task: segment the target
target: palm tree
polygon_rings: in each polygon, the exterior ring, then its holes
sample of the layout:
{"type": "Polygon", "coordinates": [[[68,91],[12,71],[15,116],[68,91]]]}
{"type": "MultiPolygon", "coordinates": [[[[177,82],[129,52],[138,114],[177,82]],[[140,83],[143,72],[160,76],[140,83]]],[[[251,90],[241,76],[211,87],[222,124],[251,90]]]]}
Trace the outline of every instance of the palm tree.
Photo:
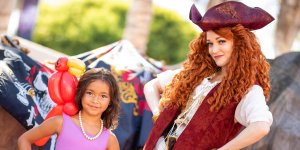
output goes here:
{"type": "Polygon", "coordinates": [[[16,4],[16,1],[18,0],[0,0],[0,7],[1,5],[0,14],[0,33],[4,33],[7,32],[8,25],[12,10],[13,10],[16,4]]]}
{"type": "Polygon", "coordinates": [[[275,38],[276,55],[279,55],[290,51],[293,43],[299,31],[300,27],[300,1],[298,0],[281,0],[280,8],[280,12],[278,17],[278,21],[276,29],[275,38]]]}
{"type": "Polygon", "coordinates": [[[145,53],[147,49],[147,47],[149,32],[152,19],[152,12],[153,14],[152,7],[152,0],[133,0],[130,8],[127,15],[126,24],[125,30],[123,35],[123,39],[129,40],[135,47],[141,55],[145,56],[145,53]]]}
{"type": "Polygon", "coordinates": [[[211,7],[226,1],[228,0],[209,0],[209,1],[206,8],[209,9],[211,7]]]}

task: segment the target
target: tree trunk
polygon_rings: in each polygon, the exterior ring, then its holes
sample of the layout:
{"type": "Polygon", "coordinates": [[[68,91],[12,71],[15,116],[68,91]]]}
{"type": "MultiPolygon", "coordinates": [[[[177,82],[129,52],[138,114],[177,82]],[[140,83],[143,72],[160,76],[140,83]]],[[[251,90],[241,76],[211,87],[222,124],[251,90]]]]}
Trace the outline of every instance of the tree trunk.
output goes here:
{"type": "Polygon", "coordinates": [[[209,1],[206,8],[208,9],[212,7],[213,6],[217,5],[223,2],[227,1],[229,0],[209,0],[209,1]]]}
{"type": "Polygon", "coordinates": [[[12,12],[15,6],[16,2],[16,0],[0,0],[0,7],[1,5],[0,14],[0,33],[5,33],[7,32],[9,20],[12,12]]]}
{"type": "Polygon", "coordinates": [[[296,37],[300,28],[300,1],[298,0],[281,0],[281,4],[279,16],[278,17],[278,21],[276,29],[275,38],[275,42],[276,54],[277,56],[287,52],[289,52],[296,37]]]}
{"type": "Polygon", "coordinates": [[[135,47],[141,55],[145,56],[145,53],[147,49],[147,46],[149,33],[152,17],[152,0],[133,0],[132,4],[129,10],[127,15],[125,31],[124,32],[123,39],[129,40],[135,47]]]}

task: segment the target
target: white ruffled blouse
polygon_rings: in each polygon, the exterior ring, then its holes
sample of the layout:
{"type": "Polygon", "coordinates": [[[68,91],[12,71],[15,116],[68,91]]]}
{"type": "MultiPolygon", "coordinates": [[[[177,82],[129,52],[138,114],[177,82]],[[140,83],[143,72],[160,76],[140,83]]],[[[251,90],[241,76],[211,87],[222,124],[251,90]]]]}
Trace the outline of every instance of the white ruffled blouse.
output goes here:
{"type": "MultiPolygon", "coordinates": [[[[271,113],[269,110],[269,108],[266,103],[265,98],[262,87],[258,85],[253,85],[250,89],[248,93],[244,96],[237,106],[236,110],[235,111],[235,120],[241,124],[246,127],[251,123],[259,121],[263,121],[268,123],[271,125],[273,121],[273,118],[271,113]]],[[[194,92],[195,94],[196,95],[192,98],[196,99],[198,95],[202,94],[202,95],[206,96],[211,89],[216,85],[216,82],[220,82],[221,81],[216,81],[212,83],[207,79],[209,78],[204,78],[204,79],[201,84],[196,87],[194,92]],[[205,91],[201,91],[204,89],[200,87],[205,85],[206,86],[210,86],[209,90],[205,91]]],[[[174,70],[176,71],[169,70],[159,74],[158,75],[157,77],[162,88],[163,88],[171,81],[175,74],[179,72],[181,70],[174,70]]],[[[155,149],[165,149],[165,145],[163,137],[161,137],[158,141],[156,146],[155,149]]],[[[176,129],[177,135],[179,135],[182,133],[186,126],[183,126],[176,129]]],[[[190,112],[189,115],[190,119],[192,118],[198,108],[190,112]]],[[[201,106],[201,101],[200,104],[201,106]]]]}

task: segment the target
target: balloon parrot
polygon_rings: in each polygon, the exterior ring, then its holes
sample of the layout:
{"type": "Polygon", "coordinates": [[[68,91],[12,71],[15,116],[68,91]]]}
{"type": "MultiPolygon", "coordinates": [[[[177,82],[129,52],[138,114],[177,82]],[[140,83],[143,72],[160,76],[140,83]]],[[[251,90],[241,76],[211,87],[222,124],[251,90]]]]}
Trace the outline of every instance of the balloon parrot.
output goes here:
{"type": "MultiPolygon", "coordinates": [[[[86,67],[84,63],[80,60],[75,58],[68,59],[67,57],[60,57],[55,64],[55,68],[56,72],[51,75],[48,81],[48,88],[49,94],[51,98],[57,105],[51,109],[45,119],[46,120],[51,117],[58,115],[61,115],[63,112],[71,116],[76,114],[78,111],[77,107],[75,104],[75,96],[76,88],[78,83],[78,79],[84,72],[86,67]]],[[[35,145],[40,146],[44,145],[48,140],[50,136],[42,138],[36,141],[35,140],[35,145]]]]}

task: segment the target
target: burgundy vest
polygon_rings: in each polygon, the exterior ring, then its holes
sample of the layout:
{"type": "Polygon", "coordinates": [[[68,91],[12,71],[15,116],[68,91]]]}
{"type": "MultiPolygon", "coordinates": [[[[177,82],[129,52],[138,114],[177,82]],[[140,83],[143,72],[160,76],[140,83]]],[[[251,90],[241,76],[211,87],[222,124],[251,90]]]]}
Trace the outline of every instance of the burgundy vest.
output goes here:
{"type": "MultiPolygon", "coordinates": [[[[217,111],[210,112],[210,105],[207,100],[216,90],[219,85],[217,85],[211,90],[203,101],[189,123],[184,130],[177,140],[172,150],[194,149],[199,150],[210,150],[214,148],[220,148],[236,136],[239,132],[242,126],[241,124],[234,122],[234,118],[235,110],[238,104],[239,103],[232,103],[227,105],[223,108],[217,111]]],[[[153,150],[158,140],[162,135],[165,129],[174,123],[174,121],[180,113],[180,109],[176,107],[171,107],[165,109],[159,116],[155,123],[154,122],[153,128],[144,147],[144,150],[153,150]]]]}

